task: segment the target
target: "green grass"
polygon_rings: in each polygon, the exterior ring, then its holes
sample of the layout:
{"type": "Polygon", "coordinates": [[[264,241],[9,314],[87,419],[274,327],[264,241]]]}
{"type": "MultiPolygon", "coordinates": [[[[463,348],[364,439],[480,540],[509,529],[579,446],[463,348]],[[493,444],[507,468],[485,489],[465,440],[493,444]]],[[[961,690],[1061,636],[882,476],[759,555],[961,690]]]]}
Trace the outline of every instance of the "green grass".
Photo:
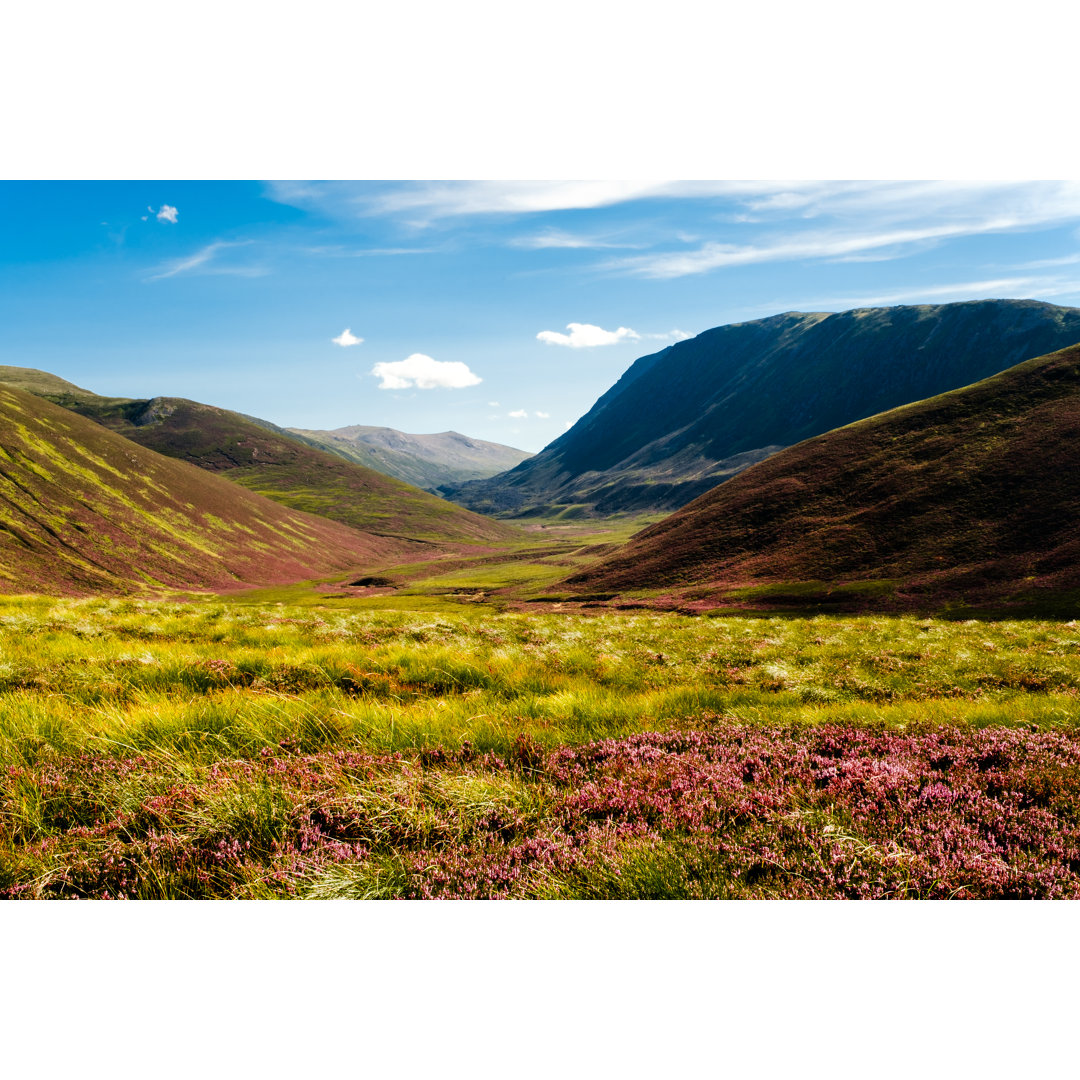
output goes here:
{"type": "Polygon", "coordinates": [[[550,746],[680,724],[706,711],[766,722],[815,723],[834,718],[903,724],[917,719],[1057,724],[1076,716],[1080,684],[1080,635],[1073,623],[947,621],[896,617],[728,618],[695,619],[672,614],[606,612],[593,616],[496,612],[480,605],[445,606],[432,611],[382,610],[352,600],[300,606],[223,601],[183,603],[2,598],[0,610],[0,747],[23,756],[49,744],[69,752],[110,740],[144,749],[175,750],[174,736],[188,747],[188,732],[207,731],[245,753],[274,743],[295,727],[322,746],[320,730],[382,751],[413,749],[466,738],[504,751],[522,731],[550,746]]]}
{"type": "MultiPolygon", "coordinates": [[[[445,843],[445,821],[539,820],[551,795],[523,774],[409,768],[426,754],[461,750],[513,760],[523,744],[552,749],[651,731],[683,730],[724,723],[803,727],[831,723],[903,730],[944,724],[1073,732],[1080,728],[1080,630],[1076,623],[954,621],[903,617],[693,618],[667,613],[534,614],[402,596],[290,604],[262,599],[167,602],[0,597],[0,759],[10,771],[0,794],[0,882],[53,881],[94,862],[97,841],[78,839],[78,829],[123,820],[135,846],[157,843],[152,808],[181,789],[198,793],[162,835],[202,843],[251,842],[262,860],[250,880],[197,884],[182,875],[143,889],[146,895],[262,895],[371,896],[392,894],[402,879],[396,852],[445,843]],[[371,859],[307,871],[297,863],[264,880],[301,805],[310,813],[345,790],[351,807],[363,804],[371,859]],[[401,755],[401,765],[331,780],[322,795],[243,770],[284,746],[299,754],[401,755]],[[424,612],[403,606],[427,601],[443,605],[424,612]]],[[[724,890],[677,845],[659,854],[629,847],[595,879],[556,882],[560,895],[718,895],[724,890]]]]}

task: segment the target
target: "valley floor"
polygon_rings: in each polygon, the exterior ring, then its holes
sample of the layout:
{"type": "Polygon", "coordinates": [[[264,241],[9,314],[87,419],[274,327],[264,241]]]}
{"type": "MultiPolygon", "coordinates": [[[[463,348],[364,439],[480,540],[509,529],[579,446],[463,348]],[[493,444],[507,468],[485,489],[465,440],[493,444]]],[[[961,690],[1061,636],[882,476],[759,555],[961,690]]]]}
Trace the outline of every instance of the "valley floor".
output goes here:
{"type": "Polygon", "coordinates": [[[518,611],[430,596],[323,596],[309,591],[297,605],[261,596],[181,602],[0,597],[0,897],[265,897],[1080,897],[1080,624],[1060,621],[949,621],[907,616],[699,617],[649,611],[518,611]]]}

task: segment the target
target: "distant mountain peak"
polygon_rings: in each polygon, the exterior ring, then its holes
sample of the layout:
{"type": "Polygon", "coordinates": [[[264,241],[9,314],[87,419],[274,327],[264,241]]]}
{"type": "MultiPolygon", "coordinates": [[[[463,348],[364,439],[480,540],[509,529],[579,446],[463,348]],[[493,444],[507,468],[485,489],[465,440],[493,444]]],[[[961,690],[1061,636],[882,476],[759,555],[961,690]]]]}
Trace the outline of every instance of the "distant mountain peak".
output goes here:
{"type": "Polygon", "coordinates": [[[491,476],[518,465],[533,455],[522,450],[464,435],[453,430],[432,434],[409,434],[385,426],[350,425],[329,431],[289,429],[295,434],[313,441],[329,451],[430,491],[440,493],[444,487],[491,476]]]}

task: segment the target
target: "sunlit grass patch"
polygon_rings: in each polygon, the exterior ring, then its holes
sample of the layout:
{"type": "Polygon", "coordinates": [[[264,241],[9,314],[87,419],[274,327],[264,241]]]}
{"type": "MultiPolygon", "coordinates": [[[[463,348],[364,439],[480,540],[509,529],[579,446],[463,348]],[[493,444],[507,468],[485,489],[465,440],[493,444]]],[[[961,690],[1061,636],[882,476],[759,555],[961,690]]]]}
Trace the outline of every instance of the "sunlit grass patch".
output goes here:
{"type": "MultiPolygon", "coordinates": [[[[921,739],[946,728],[959,738],[1073,739],[1080,728],[1080,635],[1076,623],[959,621],[892,617],[690,618],[668,613],[600,611],[588,617],[496,611],[481,605],[381,610],[329,603],[89,600],[0,597],[0,850],[0,889],[19,895],[242,896],[524,895],[611,896],[798,895],[801,884],[739,855],[766,843],[763,824],[730,826],[731,850],[713,849],[678,826],[659,833],[617,832],[610,810],[590,810],[574,833],[573,788],[554,782],[544,761],[599,743],[700,736],[722,740],[733,729],[801,745],[819,731],[843,730],[852,741],[885,733],[921,739]]],[[[925,878],[901,878],[889,839],[871,839],[840,812],[795,802],[768,829],[812,868],[825,851],[858,863],[852,888],[906,895],[935,894],[925,878]]],[[[1071,813],[1063,765],[1024,773],[1027,796],[1071,813]]],[[[704,774],[684,778],[691,794],[704,774]]]]}

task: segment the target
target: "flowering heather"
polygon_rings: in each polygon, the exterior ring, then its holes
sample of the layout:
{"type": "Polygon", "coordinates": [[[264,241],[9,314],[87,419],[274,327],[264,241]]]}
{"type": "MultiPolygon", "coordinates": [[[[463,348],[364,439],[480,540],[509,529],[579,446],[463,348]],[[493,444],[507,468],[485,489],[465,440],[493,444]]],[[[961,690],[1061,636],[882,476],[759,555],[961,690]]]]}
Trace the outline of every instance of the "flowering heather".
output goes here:
{"type": "Polygon", "coordinates": [[[899,618],[709,619],[649,614],[574,616],[449,611],[425,614],[214,602],[186,604],[0,599],[0,897],[266,897],[1080,897],[1080,632],[1072,622],[964,622],[899,618]]]}
{"type": "Polygon", "coordinates": [[[1080,898],[1080,735],[953,727],[902,734],[833,724],[812,728],[763,728],[706,716],[704,729],[642,734],[545,752],[523,737],[506,756],[438,748],[412,758],[347,751],[299,755],[286,746],[253,759],[220,762],[186,782],[147,758],[75,758],[28,770],[8,768],[2,813],[10,821],[15,791],[34,788],[44,808],[36,836],[17,829],[0,884],[0,896],[171,897],[337,895],[436,897],[624,896],[856,898],[1080,898]]]}

